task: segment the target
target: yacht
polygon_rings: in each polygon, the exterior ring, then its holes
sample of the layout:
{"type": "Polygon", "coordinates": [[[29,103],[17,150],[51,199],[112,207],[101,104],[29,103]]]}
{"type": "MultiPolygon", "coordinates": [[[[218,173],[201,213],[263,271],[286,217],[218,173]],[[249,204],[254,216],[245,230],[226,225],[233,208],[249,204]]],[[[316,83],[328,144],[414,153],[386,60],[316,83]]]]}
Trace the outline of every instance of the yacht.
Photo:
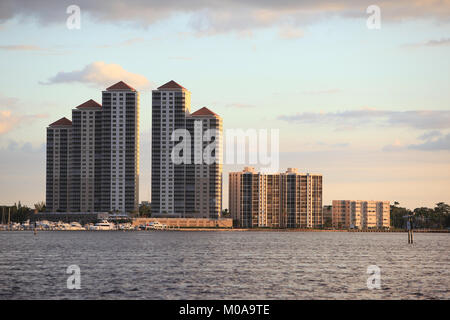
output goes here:
{"type": "Polygon", "coordinates": [[[76,222],[72,222],[70,225],[70,226],[68,230],[74,231],[85,230],[80,223],[76,222]]]}
{"type": "Polygon", "coordinates": [[[112,223],[107,222],[109,221],[103,220],[100,222],[95,224],[92,228],[92,230],[99,231],[104,231],[113,230],[115,229],[115,225],[112,223]]]}
{"type": "Polygon", "coordinates": [[[166,225],[159,223],[161,222],[155,221],[157,222],[151,222],[146,225],[146,229],[161,230],[166,228],[166,225]]]}

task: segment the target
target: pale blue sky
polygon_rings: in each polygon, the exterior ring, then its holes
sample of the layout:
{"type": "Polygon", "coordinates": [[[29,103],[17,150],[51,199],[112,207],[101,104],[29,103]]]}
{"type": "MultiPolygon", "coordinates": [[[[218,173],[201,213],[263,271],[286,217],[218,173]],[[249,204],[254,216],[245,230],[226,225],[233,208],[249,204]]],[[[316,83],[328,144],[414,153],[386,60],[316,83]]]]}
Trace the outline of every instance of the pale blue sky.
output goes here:
{"type": "MultiPolygon", "coordinates": [[[[91,98],[101,103],[101,92],[107,85],[81,77],[78,82],[51,83],[51,79],[61,72],[80,71],[95,62],[120,65],[127,72],[145,77],[150,84],[138,88],[141,93],[141,200],[148,200],[150,180],[149,134],[151,127],[151,89],[173,79],[192,91],[192,109],[206,106],[222,116],[225,128],[279,128],[281,139],[281,170],[293,166],[304,172],[318,172],[324,174],[324,205],[335,199],[367,199],[399,201],[408,207],[431,206],[438,201],[450,202],[450,135],[450,85],[450,27],[448,2],[439,11],[425,1],[420,11],[406,8],[408,2],[399,1],[399,8],[393,8],[381,1],[382,24],[380,31],[366,28],[366,6],[347,1],[345,6],[330,13],[316,8],[315,15],[300,14],[301,19],[289,12],[302,9],[302,3],[286,13],[283,8],[259,5],[248,0],[248,8],[236,8],[236,16],[220,15],[220,9],[211,7],[207,13],[193,5],[192,10],[176,10],[157,1],[138,10],[105,9],[114,18],[100,16],[97,8],[81,4],[81,30],[68,30],[65,24],[65,5],[50,6],[51,0],[33,11],[19,2],[0,17],[0,130],[0,203],[12,203],[19,200],[30,205],[45,198],[45,126],[63,116],[70,118],[72,108],[91,98]],[[262,9],[281,18],[254,20],[254,16],[262,9]],[[198,27],[199,22],[212,17],[213,21],[198,27]],[[151,6],[155,6],[157,21],[153,19],[151,6]],[[418,137],[433,131],[428,139],[418,137]],[[429,111],[425,116],[417,111],[429,111]]],[[[242,166],[232,167],[225,166],[224,207],[227,207],[227,170],[240,170],[242,166]]],[[[229,10],[238,5],[230,0],[229,10]]],[[[314,6],[303,0],[306,6],[314,6]]]]}

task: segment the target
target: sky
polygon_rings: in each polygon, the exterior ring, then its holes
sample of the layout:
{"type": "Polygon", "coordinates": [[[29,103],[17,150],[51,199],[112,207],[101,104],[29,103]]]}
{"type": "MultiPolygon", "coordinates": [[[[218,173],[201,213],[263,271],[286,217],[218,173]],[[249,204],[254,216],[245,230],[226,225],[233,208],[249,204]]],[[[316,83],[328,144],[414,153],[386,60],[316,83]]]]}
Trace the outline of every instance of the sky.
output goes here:
{"type": "MultiPolygon", "coordinates": [[[[138,1],[49,1],[1,0],[0,9],[0,204],[12,204],[19,201],[30,206],[45,199],[45,135],[47,126],[62,117],[70,118],[72,109],[91,98],[101,103],[101,91],[121,79],[140,91],[140,201],[150,200],[151,90],[173,79],[192,92],[192,111],[205,106],[222,116],[224,129],[278,129],[280,137],[280,172],[294,166],[301,172],[321,173],[323,177],[323,204],[339,199],[388,200],[409,208],[432,207],[438,202],[450,202],[450,1],[413,0],[381,1],[245,0],[201,1],[138,1]],[[373,13],[366,10],[374,3],[380,10],[380,29],[367,27],[373,13]],[[67,9],[71,4],[80,7],[80,28],[69,28],[73,11],[67,9]]],[[[242,170],[242,165],[224,165],[224,208],[228,207],[228,172],[242,170]]]]}

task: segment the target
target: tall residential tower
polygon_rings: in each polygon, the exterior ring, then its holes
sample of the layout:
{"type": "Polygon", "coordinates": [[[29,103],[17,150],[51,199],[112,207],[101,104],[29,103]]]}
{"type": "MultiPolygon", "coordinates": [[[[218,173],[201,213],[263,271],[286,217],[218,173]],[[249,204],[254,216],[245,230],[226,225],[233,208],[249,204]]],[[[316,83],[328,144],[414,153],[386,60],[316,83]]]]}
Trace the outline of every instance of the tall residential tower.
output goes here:
{"type": "Polygon", "coordinates": [[[47,127],[47,136],[46,155],[47,159],[46,164],[46,210],[53,212],[65,212],[69,210],[70,200],[70,154],[72,135],[72,122],[66,118],[61,118],[61,119],[51,124],[47,127]]]}
{"type": "Polygon", "coordinates": [[[138,209],[139,182],[139,93],[134,89],[121,81],[102,92],[102,106],[93,100],[89,100],[72,110],[72,122],[64,118],[50,125],[47,129],[47,211],[54,212],[99,212],[128,213],[138,209]],[[68,190],[61,196],[62,190],[55,193],[57,189],[62,188],[61,179],[68,190]],[[66,166],[61,170],[62,165],[66,166]]]}
{"type": "Polygon", "coordinates": [[[152,91],[152,211],[152,215],[157,215],[165,217],[197,217],[216,218],[220,217],[222,205],[222,166],[219,159],[221,146],[219,137],[208,137],[205,142],[204,133],[211,129],[222,132],[222,121],[219,116],[206,108],[201,109],[191,115],[191,95],[188,90],[174,81],[169,82],[152,91]],[[216,160],[213,164],[204,162],[202,157],[200,162],[196,161],[199,152],[203,154],[203,147],[213,142],[217,144],[215,151],[216,160]],[[174,162],[172,158],[172,150],[180,143],[184,144],[186,154],[182,155],[187,160],[182,162],[174,162]],[[200,142],[200,148],[195,148],[196,142],[200,142]]]}

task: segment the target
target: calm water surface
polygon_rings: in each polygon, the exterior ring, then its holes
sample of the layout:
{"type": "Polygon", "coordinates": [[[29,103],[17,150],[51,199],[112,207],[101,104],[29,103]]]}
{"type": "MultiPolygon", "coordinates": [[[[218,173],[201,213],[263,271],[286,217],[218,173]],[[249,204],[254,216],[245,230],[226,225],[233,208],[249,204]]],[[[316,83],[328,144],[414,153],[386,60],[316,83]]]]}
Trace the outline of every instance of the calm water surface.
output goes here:
{"type": "Polygon", "coordinates": [[[415,245],[407,245],[407,233],[256,232],[75,232],[39,232],[36,237],[30,232],[0,232],[0,299],[278,299],[450,299],[450,234],[433,234],[415,233],[415,245]],[[66,285],[69,275],[65,273],[67,266],[76,264],[81,268],[81,290],[69,290],[66,285]],[[381,269],[381,290],[368,290],[366,283],[369,276],[366,272],[369,265],[378,265],[381,269]]]}

